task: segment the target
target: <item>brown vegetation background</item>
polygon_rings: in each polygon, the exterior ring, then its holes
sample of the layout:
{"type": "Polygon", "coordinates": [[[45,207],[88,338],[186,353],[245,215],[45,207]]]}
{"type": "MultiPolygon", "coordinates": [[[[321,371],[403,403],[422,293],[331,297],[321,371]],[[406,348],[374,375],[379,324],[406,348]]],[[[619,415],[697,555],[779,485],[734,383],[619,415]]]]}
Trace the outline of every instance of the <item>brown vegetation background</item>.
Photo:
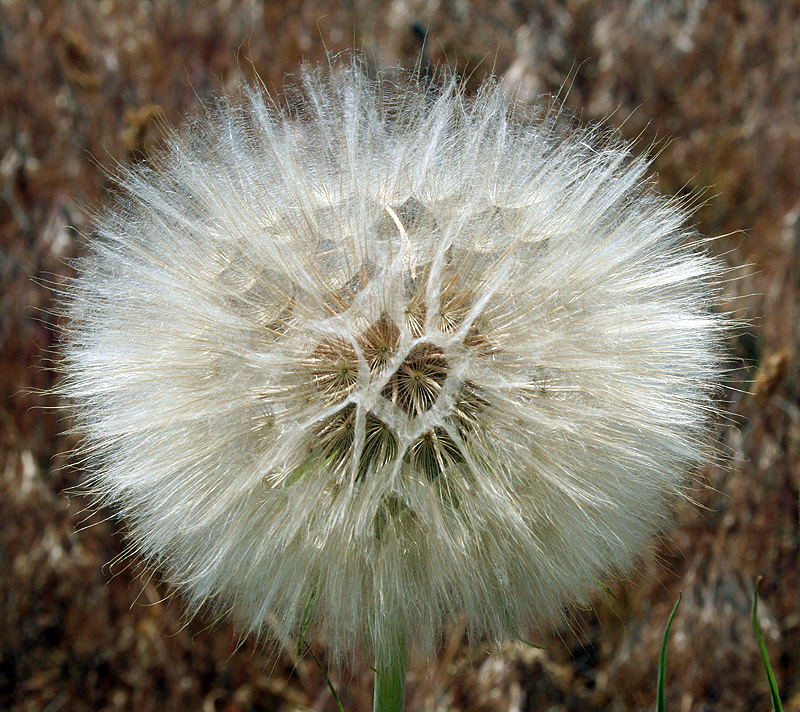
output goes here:
{"type": "MultiPolygon", "coordinates": [[[[265,654],[227,628],[199,619],[186,623],[170,589],[129,561],[114,561],[123,548],[124,526],[101,512],[87,517],[83,498],[65,493],[80,477],[63,453],[72,445],[53,397],[39,394],[54,383],[41,358],[57,343],[57,323],[48,282],[60,283],[91,230],[84,210],[99,207],[110,184],[106,170],[148,157],[163,141],[162,121],[175,125],[209,98],[257,75],[277,91],[303,60],[324,61],[326,52],[358,47],[375,63],[411,65],[420,52],[434,64],[449,63],[477,83],[492,70],[533,98],[569,85],[566,104],[586,121],[605,119],[645,152],[652,141],[666,139],[654,165],[661,188],[671,195],[709,188],[695,221],[704,235],[723,236],[712,245],[739,277],[726,285],[728,308],[751,323],[731,339],[730,416],[717,427],[725,462],[707,469],[697,506],[679,506],[675,529],[636,575],[573,616],[570,627],[540,636],[544,651],[513,643],[494,654],[467,649],[456,625],[433,665],[411,669],[408,687],[408,710],[540,711],[653,710],[657,655],[663,626],[680,590],[684,595],[670,642],[667,699],[670,711],[767,710],[771,707],[750,621],[754,579],[763,574],[761,619],[786,710],[800,710],[800,577],[797,503],[800,480],[800,406],[798,392],[800,241],[800,5],[794,0],[329,0],[187,2],[177,0],[1,0],[0,10],[0,709],[17,711],[150,710],[254,711],[335,710],[323,678],[310,658],[265,654]]],[[[371,672],[365,667],[333,674],[347,712],[371,709],[371,672]]]]}

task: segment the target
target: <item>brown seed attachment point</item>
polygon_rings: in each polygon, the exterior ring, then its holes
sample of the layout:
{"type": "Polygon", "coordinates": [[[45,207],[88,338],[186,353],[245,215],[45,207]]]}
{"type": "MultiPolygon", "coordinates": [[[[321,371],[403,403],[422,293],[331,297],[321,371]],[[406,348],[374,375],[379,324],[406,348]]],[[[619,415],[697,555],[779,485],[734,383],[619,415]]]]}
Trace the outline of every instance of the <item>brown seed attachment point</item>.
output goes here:
{"type": "Polygon", "coordinates": [[[305,361],[304,365],[309,369],[315,386],[328,402],[335,402],[347,396],[355,386],[358,372],[358,365],[356,353],[351,343],[343,338],[325,339],[305,361]]]}
{"type": "Polygon", "coordinates": [[[379,319],[365,330],[358,340],[366,360],[372,373],[380,372],[389,364],[396,351],[400,336],[400,328],[384,313],[379,319]]]}
{"type": "Polygon", "coordinates": [[[356,406],[353,404],[349,404],[332,416],[320,422],[315,429],[314,434],[316,441],[312,450],[314,457],[320,456],[323,461],[327,461],[333,470],[337,470],[350,457],[355,434],[356,406]]]}
{"type": "Polygon", "coordinates": [[[455,400],[454,415],[460,436],[464,436],[476,430],[480,424],[481,413],[487,409],[489,405],[481,388],[474,383],[467,381],[462,386],[455,400]]]}
{"type": "MultiPolygon", "coordinates": [[[[354,404],[348,404],[341,411],[321,422],[314,432],[316,442],[313,449],[315,457],[319,457],[337,470],[352,459],[356,428],[357,409],[354,404]]],[[[359,460],[357,479],[361,478],[368,473],[391,462],[397,454],[399,444],[397,438],[388,425],[368,411],[365,420],[365,430],[364,441],[359,460]]]]}
{"type": "Polygon", "coordinates": [[[416,439],[409,448],[405,456],[408,461],[431,482],[436,481],[451,465],[465,461],[458,447],[444,429],[437,427],[416,439]]]}
{"type": "Polygon", "coordinates": [[[438,328],[447,333],[452,333],[459,327],[468,314],[472,304],[473,294],[460,283],[459,277],[452,265],[446,265],[444,272],[444,282],[441,293],[438,320],[438,328]]]}
{"type": "Polygon", "coordinates": [[[393,403],[412,416],[420,415],[430,409],[435,402],[447,376],[448,364],[443,351],[431,343],[422,343],[414,347],[397,370],[388,381],[382,392],[382,396],[393,403]]]}

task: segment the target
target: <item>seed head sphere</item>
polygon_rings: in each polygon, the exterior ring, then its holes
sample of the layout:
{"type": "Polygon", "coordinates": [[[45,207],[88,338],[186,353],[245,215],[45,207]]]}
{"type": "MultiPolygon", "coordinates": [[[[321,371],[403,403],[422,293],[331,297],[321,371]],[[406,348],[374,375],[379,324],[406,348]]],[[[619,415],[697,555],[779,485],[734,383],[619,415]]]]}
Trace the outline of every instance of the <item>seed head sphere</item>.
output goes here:
{"type": "Polygon", "coordinates": [[[495,642],[553,621],[566,606],[584,601],[608,575],[626,573],[669,520],[669,505],[707,453],[707,432],[719,370],[722,319],[712,311],[720,265],[702,251],[680,204],[659,196],[645,177],[649,163],[600,130],[559,128],[547,115],[537,118],[492,82],[468,98],[453,77],[434,87],[413,75],[367,72],[357,60],[339,71],[306,71],[281,105],[247,89],[239,102],[222,103],[174,137],[154,165],[124,171],[115,204],[99,220],[89,255],[69,290],[63,391],[74,407],[97,494],[128,522],[133,548],[172,581],[192,611],[202,608],[233,618],[243,632],[286,643],[302,635],[321,635],[334,655],[351,653],[364,642],[402,634],[418,651],[434,650],[448,622],[462,613],[473,638],[495,642]]]}

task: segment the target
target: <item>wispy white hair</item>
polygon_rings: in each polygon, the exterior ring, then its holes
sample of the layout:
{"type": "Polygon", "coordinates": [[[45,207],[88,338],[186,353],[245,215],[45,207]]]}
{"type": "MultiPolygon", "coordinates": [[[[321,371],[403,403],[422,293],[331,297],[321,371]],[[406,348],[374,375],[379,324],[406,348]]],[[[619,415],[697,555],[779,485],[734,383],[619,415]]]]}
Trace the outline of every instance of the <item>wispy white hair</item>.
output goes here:
{"type": "Polygon", "coordinates": [[[207,113],[172,140],[152,168],[134,167],[121,176],[122,191],[97,225],[90,253],[69,291],[63,391],[73,405],[91,468],[91,487],[127,521],[134,550],[166,574],[194,611],[203,607],[235,620],[243,631],[280,642],[321,634],[335,656],[402,631],[418,651],[432,651],[449,621],[463,612],[472,636],[490,642],[552,622],[565,606],[584,601],[606,576],[626,573],[668,523],[670,504],[707,455],[707,428],[720,371],[721,318],[712,311],[720,265],[704,253],[680,203],[659,196],[647,179],[648,161],[597,129],[560,130],[546,113],[539,119],[492,82],[469,98],[453,77],[436,87],[412,75],[384,72],[372,78],[357,61],[336,72],[306,70],[284,106],[253,89],[207,113]]]}

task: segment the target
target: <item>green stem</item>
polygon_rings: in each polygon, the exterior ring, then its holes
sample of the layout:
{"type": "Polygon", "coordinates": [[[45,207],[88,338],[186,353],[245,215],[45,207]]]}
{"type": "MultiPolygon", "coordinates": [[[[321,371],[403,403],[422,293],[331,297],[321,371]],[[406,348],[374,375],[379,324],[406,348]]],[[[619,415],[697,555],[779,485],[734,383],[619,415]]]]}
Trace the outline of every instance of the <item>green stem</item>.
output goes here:
{"type": "Polygon", "coordinates": [[[765,642],[758,621],[758,610],[759,592],[762,579],[760,575],[756,580],[752,613],[752,623],[765,668],[769,686],[772,702],[773,712],[782,712],[782,704],[779,695],[776,681],[771,666],[765,642]]]}
{"type": "Polygon", "coordinates": [[[373,712],[403,712],[405,704],[405,693],[408,650],[405,635],[400,631],[385,640],[376,642],[376,671],[374,689],[374,703],[373,712]]]}

